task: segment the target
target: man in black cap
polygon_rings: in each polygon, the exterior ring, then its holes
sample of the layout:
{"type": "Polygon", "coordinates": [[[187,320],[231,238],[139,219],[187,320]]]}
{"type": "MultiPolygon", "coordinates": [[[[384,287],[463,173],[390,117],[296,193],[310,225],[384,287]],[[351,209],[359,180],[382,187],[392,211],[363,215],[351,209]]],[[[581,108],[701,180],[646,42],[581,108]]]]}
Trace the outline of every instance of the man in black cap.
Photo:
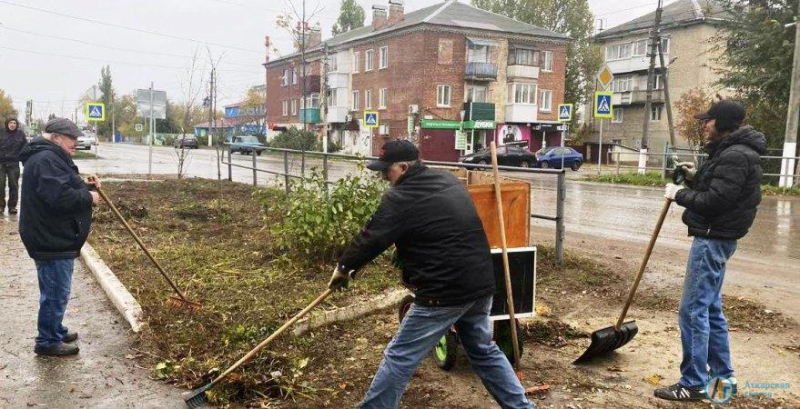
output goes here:
{"type": "Polygon", "coordinates": [[[5,129],[0,131],[0,214],[6,206],[5,194],[6,180],[8,181],[9,194],[8,205],[8,210],[9,214],[17,214],[17,208],[20,171],[20,155],[27,147],[27,140],[24,133],[19,128],[19,124],[16,118],[10,118],[5,123],[5,129]]]}
{"type": "Polygon", "coordinates": [[[737,240],[745,236],[755,220],[757,207],[761,200],[761,184],[762,170],[759,157],[767,152],[767,143],[763,134],[748,126],[742,126],[745,119],[745,108],[737,102],[723,100],[716,103],[706,112],[696,115],[703,125],[705,136],[704,150],[708,153],[708,159],[699,169],[689,162],[676,164],[687,176],[687,187],[667,184],[665,197],[686,208],[683,214],[683,221],[688,227],[688,234],[694,237],[688,260],[679,312],[679,321],[683,353],[680,369],[682,376],[677,384],[655,390],[655,396],[666,400],[695,401],[709,397],[714,398],[714,393],[728,391],[729,397],[736,393],[736,383],[731,362],[727,321],[723,313],[721,293],[727,262],[736,250],[737,240]]]}
{"type": "Polygon", "coordinates": [[[492,339],[489,313],[495,288],[492,259],[487,238],[473,202],[465,188],[456,177],[449,173],[428,168],[420,162],[417,148],[411,142],[399,140],[386,143],[381,151],[379,159],[368,164],[369,169],[380,172],[391,185],[373,217],[340,258],[328,287],[334,290],[345,288],[357,271],[392,245],[396,245],[398,264],[402,268],[404,284],[415,293],[415,301],[403,320],[397,334],[385,349],[384,357],[360,408],[396,408],[407,384],[421,361],[453,325],[474,368],[488,390],[503,408],[532,408],[509,362],[492,339]]]}
{"type": "Polygon", "coordinates": [[[21,157],[25,168],[22,184],[22,211],[19,224],[19,232],[28,253],[35,262],[38,274],[40,297],[38,317],[38,334],[36,338],[34,352],[39,355],[62,356],[78,354],[79,348],[74,343],[78,337],[77,333],[69,331],[62,323],[69,298],[74,261],[88,236],[92,219],[92,207],[99,203],[99,194],[91,190],[102,185],[96,177],[90,177],[88,184],[81,179],[77,167],[72,160],[81,130],[71,121],[64,118],[54,118],[47,123],[44,130],[44,138],[37,138],[30,145],[30,149],[21,157]]]}

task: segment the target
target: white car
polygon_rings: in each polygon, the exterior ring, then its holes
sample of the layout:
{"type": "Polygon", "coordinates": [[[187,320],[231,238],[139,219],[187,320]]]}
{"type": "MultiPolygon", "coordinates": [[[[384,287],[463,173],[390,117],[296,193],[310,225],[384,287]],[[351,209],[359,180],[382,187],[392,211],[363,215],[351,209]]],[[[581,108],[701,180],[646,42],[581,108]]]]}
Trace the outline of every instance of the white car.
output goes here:
{"type": "Polygon", "coordinates": [[[97,145],[98,143],[96,136],[92,135],[85,135],[78,138],[78,144],[76,149],[81,149],[90,150],[93,145],[97,145]]]}

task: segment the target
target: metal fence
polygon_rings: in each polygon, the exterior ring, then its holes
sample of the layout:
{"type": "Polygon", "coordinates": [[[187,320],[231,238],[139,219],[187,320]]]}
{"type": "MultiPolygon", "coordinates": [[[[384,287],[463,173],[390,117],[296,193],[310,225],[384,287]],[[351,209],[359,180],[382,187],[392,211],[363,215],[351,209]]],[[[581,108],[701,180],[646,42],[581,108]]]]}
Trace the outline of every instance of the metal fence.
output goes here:
{"type": "MultiPolygon", "coordinates": [[[[261,152],[268,152],[278,153],[282,159],[282,171],[260,167],[257,158],[260,154],[255,149],[250,151],[251,161],[250,166],[233,162],[231,144],[227,144],[227,161],[223,154],[222,163],[228,166],[228,180],[233,181],[233,168],[240,168],[252,171],[252,186],[258,186],[258,173],[270,174],[283,178],[284,187],[288,193],[291,187],[290,179],[305,179],[308,158],[322,158],[322,174],[326,184],[333,184],[329,177],[331,159],[338,159],[346,161],[374,160],[376,157],[286,149],[278,148],[261,148],[261,152]],[[300,168],[299,175],[291,172],[294,167],[289,164],[298,158],[300,159],[300,168]]],[[[522,168],[506,166],[497,166],[500,171],[512,171],[520,173],[549,175],[556,178],[557,187],[556,192],[556,212],[555,216],[536,214],[532,214],[530,218],[550,221],[556,223],[555,242],[555,251],[558,262],[562,262],[564,258],[565,226],[566,175],[564,169],[544,169],[522,168]]],[[[492,165],[469,164],[453,162],[429,161],[423,161],[429,165],[457,168],[490,170],[492,165]]]]}

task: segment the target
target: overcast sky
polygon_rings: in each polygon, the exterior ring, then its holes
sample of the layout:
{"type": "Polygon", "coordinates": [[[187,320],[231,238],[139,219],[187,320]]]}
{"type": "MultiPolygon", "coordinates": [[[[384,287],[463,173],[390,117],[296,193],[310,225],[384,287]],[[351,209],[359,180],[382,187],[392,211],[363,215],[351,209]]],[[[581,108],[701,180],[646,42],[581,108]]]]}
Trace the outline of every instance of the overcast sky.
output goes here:
{"type": "MultiPolygon", "coordinates": [[[[276,16],[289,9],[287,0],[0,0],[0,88],[13,98],[15,106],[23,117],[26,99],[34,100],[34,117],[45,117],[51,113],[71,117],[82,95],[98,82],[102,65],[110,65],[115,88],[120,95],[130,93],[139,88],[149,88],[151,80],[157,89],[165,90],[171,100],[184,100],[190,56],[197,52],[200,58],[196,76],[207,83],[210,67],[209,56],[218,61],[219,107],[239,100],[250,85],[263,84],[264,36],[269,34],[281,54],[291,52],[291,37],[275,25],[276,16]]],[[[597,19],[603,18],[608,28],[652,11],[658,0],[588,0],[597,19]]],[[[322,10],[310,22],[322,24],[324,37],[328,38],[338,13],[340,0],[306,0],[310,11],[319,5],[322,10]]],[[[443,0],[405,0],[406,12],[439,3],[443,0]]],[[[369,25],[373,0],[357,0],[365,9],[369,25]]],[[[388,4],[388,0],[377,0],[378,4],[388,4]]],[[[303,0],[293,0],[299,8],[303,0]]]]}

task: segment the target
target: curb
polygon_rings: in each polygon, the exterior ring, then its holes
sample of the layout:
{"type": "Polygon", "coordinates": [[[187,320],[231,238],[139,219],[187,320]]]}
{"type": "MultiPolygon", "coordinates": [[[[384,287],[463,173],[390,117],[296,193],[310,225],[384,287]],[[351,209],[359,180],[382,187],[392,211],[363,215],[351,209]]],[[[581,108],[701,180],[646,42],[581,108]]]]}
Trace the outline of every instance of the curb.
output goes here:
{"type": "Polygon", "coordinates": [[[116,276],[95,251],[92,246],[86,242],[80,252],[81,259],[103,289],[110,300],[130,325],[133,332],[140,332],[144,324],[142,319],[143,313],[142,309],[140,305],[116,276]]]}
{"type": "Polygon", "coordinates": [[[346,307],[333,310],[313,315],[298,322],[292,332],[295,337],[317,328],[333,323],[346,321],[365,316],[384,309],[395,306],[410,292],[406,289],[401,289],[382,294],[376,297],[363,302],[346,307]]]}

